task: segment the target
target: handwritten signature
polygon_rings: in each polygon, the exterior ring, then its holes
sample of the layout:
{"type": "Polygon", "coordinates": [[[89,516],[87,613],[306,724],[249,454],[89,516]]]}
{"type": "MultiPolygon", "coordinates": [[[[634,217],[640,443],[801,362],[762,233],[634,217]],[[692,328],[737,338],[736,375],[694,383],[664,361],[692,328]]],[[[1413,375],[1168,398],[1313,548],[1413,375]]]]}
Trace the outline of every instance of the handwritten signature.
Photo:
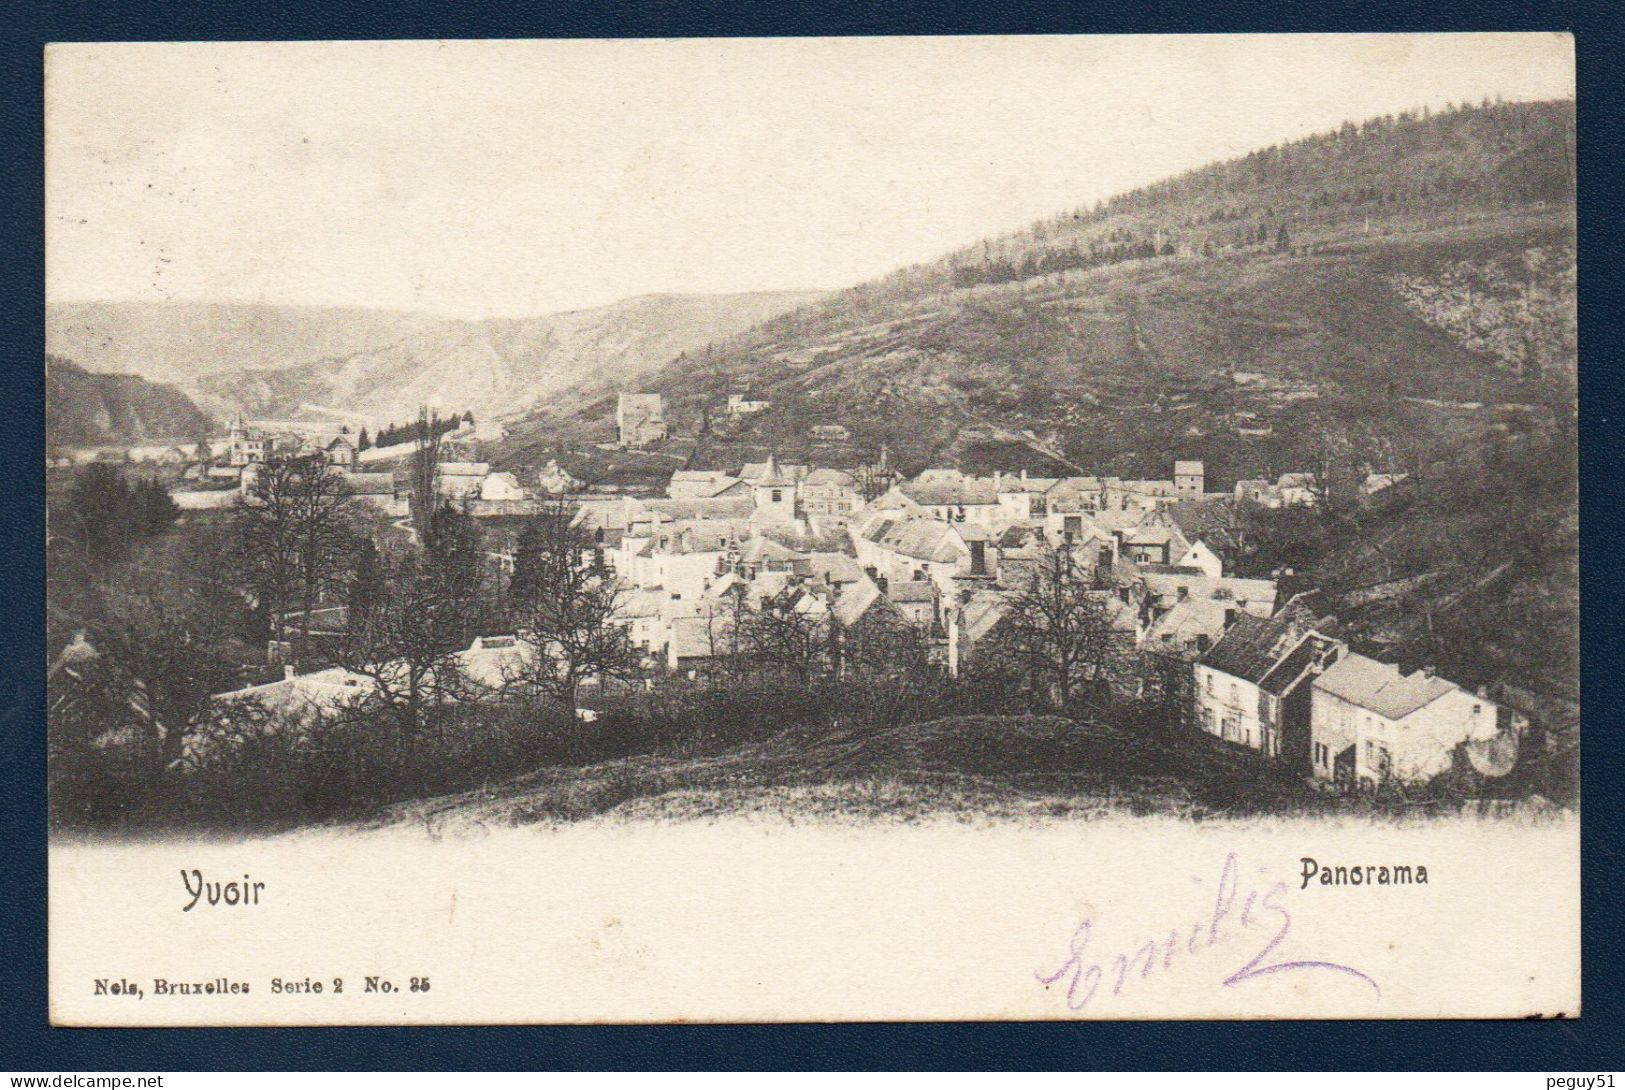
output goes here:
{"type": "MultiPolygon", "coordinates": [[[[1346,974],[1367,983],[1380,997],[1381,989],[1372,977],[1350,966],[1322,960],[1270,960],[1291,931],[1291,915],[1280,899],[1289,891],[1285,882],[1277,882],[1261,895],[1258,889],[1249,890],[1237,919],[1234,915],[1238,895],[1238,859],[1233,851],[1224,860],[1211,917],[1194,923],[1186,937],[1178,926],[1170,928],[1166,941],[1152,938],[1131,953],[1119,953],[1105,960],[1115,975],[1110,995],[1120,995],[1132,979],[1131,972],[1137,967],[1140,980],[1149,977],[1159,967],[1165,972],[1173,970],[1176,956],[1183,946],[1182,962],[1212,949],[1229,936],[1235,923],[1243,931],[1273,916],[1276,928],[1263,947],[1253,957],[1223,980],[1224,987],[1233,987],[1250,980],[1279,973],[1318,970],[1346,974]]],[[[1090,960],[1088,951],[1094,924],[1085,918],[1073,932],[1068,959],[1054,972],[1035,971],[1035,977],[1048,988],[1066,980],[1066,1003],[1073,1012],[1086,1009],[1094,1000],[1108,971],[1099,960],[1090,960]]]]}

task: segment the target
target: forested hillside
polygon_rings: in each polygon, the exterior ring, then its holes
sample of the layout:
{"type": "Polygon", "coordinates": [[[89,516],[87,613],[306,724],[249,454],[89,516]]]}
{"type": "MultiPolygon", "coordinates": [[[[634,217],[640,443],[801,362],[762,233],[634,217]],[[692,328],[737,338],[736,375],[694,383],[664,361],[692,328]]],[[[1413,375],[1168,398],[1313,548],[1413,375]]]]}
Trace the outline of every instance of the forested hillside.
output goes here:
{"type": "MultiPolygon", "coordinates": [[[[1198,170],[1087,209],[1070,210],[1010,237],[982,240],[946,257],[834,295],[674,361],[643,386],[667,394],[680,430],[705,431],[705,406],[747,387],[775,402],[734,441],[797,450],[813,423],[847,424],[855,455],[886,445],[908,465],[984,459],[987,435],[1036,443],[1091,471],[1162,472],[1172,456],[1204,458],[1217,481],[1293,468],[1313,458],[1313,437],[1329,427],[1377,428],[1408,414],[1390,438],[1454,440],[1478,425],[1462,416],[1516,402],[1550,415],[1572,399],[1574,362],[1573,104],[1565,102],[1479,106],[1377,119],[1198,170]]],[[[581,398],[578,422],[603,426],[607,401],[581,398]]]]}
{"type": "Polygon", "coordinates": [[[137,374],[94,374],[60,357],[46,356],[46,443],[64,445],[132,442],[156,439],[192,440],[209,432],[210,419],[183,393],[171,386],[149,382],[137,374]]]}

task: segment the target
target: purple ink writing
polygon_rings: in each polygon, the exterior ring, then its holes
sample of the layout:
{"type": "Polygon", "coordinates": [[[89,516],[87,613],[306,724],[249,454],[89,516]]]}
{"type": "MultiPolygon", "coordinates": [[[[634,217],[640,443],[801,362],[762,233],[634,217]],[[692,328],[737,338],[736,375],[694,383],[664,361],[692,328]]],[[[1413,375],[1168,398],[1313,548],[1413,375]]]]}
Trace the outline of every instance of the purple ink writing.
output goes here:
{"type": "Polygon", "coordinates": [[[1211,913],[1191,925],[1188,932],[1179,926],[1169,928],[1166,940],[1155,936],[1131,951],[1121,952],[1101,960],[1091,960],[1089,948],[1095,921],[1083,919],[1072,934],[1067,958],[1052,972],[1036,971],[1035,976],[1046,988],[1065,983],[1065,1000],[1070,1011],[1083,1011],[1095,1001],[1104,981],[1109,984],[1111,996],[1120,995],[1136,978],[1144,979],[1160,968],[1164,973],[1216,947],[1228,937],[1274,922],[1273,930],[1264,946],[1252,958],[1222,980],[1225,987],[1233,987],[1254,979],[1283,972],[1322,971],[1350,976],[1366,983],[1380,996],[1381,990],[1374,978],[1350,966],[1325,960],[1271,960],[1291,931],[1291,914],[1281,901],[1289,889],[1284,882],[1276,882],[1266,890],[1250,889],[1236,915],[1239,888],[1237,855],[1232,851],[1222,867],[1211,913]]]}

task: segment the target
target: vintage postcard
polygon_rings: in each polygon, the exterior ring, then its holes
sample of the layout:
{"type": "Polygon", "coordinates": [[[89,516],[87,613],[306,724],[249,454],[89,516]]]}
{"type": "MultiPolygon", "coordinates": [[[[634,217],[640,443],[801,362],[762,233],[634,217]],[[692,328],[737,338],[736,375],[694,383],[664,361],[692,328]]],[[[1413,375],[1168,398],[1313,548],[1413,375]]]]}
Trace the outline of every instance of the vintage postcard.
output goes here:
{"type": "Polygon", "coordinates": [[[70,44],[46,53],[49,1011],[58,1026],[174,1026],[1002,1019],[1574,1017],[1581,1012],[1574,42],[1557,33],[1399,35],[70,44]]]}

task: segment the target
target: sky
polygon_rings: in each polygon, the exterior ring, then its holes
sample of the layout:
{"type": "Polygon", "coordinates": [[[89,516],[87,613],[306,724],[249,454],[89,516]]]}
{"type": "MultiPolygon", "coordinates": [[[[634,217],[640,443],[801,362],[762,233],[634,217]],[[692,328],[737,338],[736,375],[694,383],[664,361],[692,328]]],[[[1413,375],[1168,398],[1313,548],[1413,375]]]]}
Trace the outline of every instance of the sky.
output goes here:
{"type": "Polygon", "coordinates": [[[72,44],[49,46],[46,59],[46,297],[63,300],[185,300],[371,306],[467,318],[526,316],[593,306],[640,294],[844,287],[1212,161],[1385,113],[1495,96],[1524,101],[1573,95],[1573,43],[1566,35],[1429,35],[920,38],[477,42],[72,44]]]}

